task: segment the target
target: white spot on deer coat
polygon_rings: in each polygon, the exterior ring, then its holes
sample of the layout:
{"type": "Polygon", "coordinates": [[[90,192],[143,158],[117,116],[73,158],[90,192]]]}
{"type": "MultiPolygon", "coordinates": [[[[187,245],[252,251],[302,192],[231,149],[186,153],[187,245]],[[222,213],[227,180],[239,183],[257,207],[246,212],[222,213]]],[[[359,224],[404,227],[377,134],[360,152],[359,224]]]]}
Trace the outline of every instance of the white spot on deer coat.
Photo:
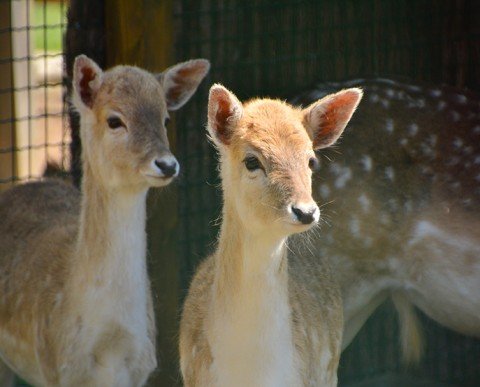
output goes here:
{"type": "Polygon", "coordinates": [[[60,306],[63,301],[63,294],[64,293],[60,292],[55,295],[55,307],[56,307],[60,306]]]}
{"type": "Polygon", "coordinates": [[[319,192],[322,198],[325,199],[330,195],[330,189],[329,185],[325,184],[321,184],[319,188],[319,192]]]}
{"type": "Polygon", "coordinates": [[[364,171],[370,172],[372,169],[372,165],[373,165],[371,157],[367,155],[363,155],[360,159],[360,163],[364,171]]]}
{"type": "Polygon", "coordinates": [[[342,168],[339,164],[335,163],[331,164],[330,163],[329,169],[334,176],[339,176],[341,173],[342,168]]]}
{"type": "Polygon", "coordinates": [[[354,217],[349,222],[349,229],[353,236],[358,237],[356,238],[360,237],[360,223],[358,219],[354,217]]]}
{"type": "Polygon", "coordinates": [[[394,129],[394,123],[393,119],[390,118],[386,120],[385,125],[385,130],[389,133],[393,133],[394,129]]]}
{"type": "Polygon", "coordinates": [[[462,139],[458,137],[454,137],[456,138],[453,141],[453,147],[456,149],[458,149],[462,147],[464,143],[462,139]]]}
{"type": "Polygon", "coordinates": [[[393,168],[394,167],[386,167],[385,170],[385,174],[386,178],[392,181],[395,179],[395,172],[393,168]]]}
{"type": "Polygon", "coordinates": [[[352,172],[350,168],[346,167],[344,168],[343,168],[340,174],[335,181],[335,186],[337,189],[341,189],[345,187],[346,183],[352,178],[352,172]]]}
{"type": "Polygon", "coordinates": [[[458,122],[461,118],[461,117],[460,113],[454,110],[451,110],[449,113],[450,116],[453,122],[458,122]]]}
{"type": "Polygon", "coordinates": [[[380,222],[382,225],[386,225],[390,223],[391,220],[389,215],[387,213],[383,212],[380,216],[379,218],[380,222]]]}
{"type": "Polygon", "coordinates": [[[363,243],[364,247],[371,247],[373,244],[373,238],[368,236],[363,238],[363,243]]]}
{"type": "Polygon", "coordinates": [[[419,129],[417,124],[416,123],[412,123],[407,127],[407,131],[410,136],[414,136],[418,133],[418,129],[419,129]]]}
{"type": "Polygon", "coordinates": [[[430,157],[434,157],[435,156],[435,152],[434,148],[432,148],[430,144],[426,143],[422,143],[420,146],[423,154],[426,156],[430,157]]]}
{"type": "Polygon", "coordinates": [[[454,98],[455,102],[460,103],[458,104],[463,104],[467,103],[468,100],[466,96],[461,94],[457,94],[453,96],[455,97],[454,98]]]}
{"type": "Polygon", "coordinates": [[[408,85],[407,84],[406,89],[412,92],[420,92],[421,90],[422,89],[418,86],[412,85],[408,85]]]}
{"type": "Polygon", "coordinates": [[[18,309],[22,306],[23,300],[23,294],[19,293],[16,297],[14,309],[18,309]]]}
{"type": "Polygon", "coordinates": [[[358,198],[358,200],[362,207],[362,209],[364,212],[368,212],[369,211],[371,206],[371,202],[369,198],[364,194],[361,194],[358,198]]]}
{"type": "Polygon", "coordinates": [[[413,207],[413,206],[411,201],[408,201],[404,203],[404,207],[403,205],[405,211],[408,212],[412,211],[413,207]]]}
{"type": "Polygon", "coordinates": [[[420,108],[424,108],[426,106],[426,102],[424,98],[420,98],[416,100],[416,107],[420,108]]]}
{"type": "Polygon", "coordinates": [[[382,99],[380,102],[383,107],[383,108],[388,109],[390,106],[390,101],[387,99],[382,99]]]}
{"type": "Polygon", "coordinates": [[[453,156],[455,157],[451,157],[446,164],[449,166],[453,166],[457,165],[460,162],[460,158],[457,156],[453,156]]]}
{"type": "Polygon", "coordinates": [[[377,103],[379,100],[380,99],[378,94],[374,93],[372,93],[371,95],[370,93],[369,100],[373,103],[377,103]]]}
{"type": "Polygon", "coordinates": [[[395,95],[395,90],[390,88],[385,90],[385,93],[388,98],[393,98],[395,95]]]}
{"type": "Polygon", "coordinates": [[[455,182],[450,185],[452,189],[457,190],[460,188],[460,183],[457,181],[455,182]]]}
{"type": "Polygon", "coordinates": [[[410,245],[429,237],[433,237],[444,242],[445,243],[455,247],[460,250],[478,250],[478,245],[473,245],[471,241],[465,238],[454,236],[450,233],[445,231],[428,221],[422,220],[417,223],[417,224],[412,238],[409,243],[410,245]]]}
{"type": "Polygon", "coordinates": [[[431,97],[437,98],[441,96],[442,95],[442,91],[439,89],[434,89],[430,90],[430,96],[433,96],[431,97]]]}

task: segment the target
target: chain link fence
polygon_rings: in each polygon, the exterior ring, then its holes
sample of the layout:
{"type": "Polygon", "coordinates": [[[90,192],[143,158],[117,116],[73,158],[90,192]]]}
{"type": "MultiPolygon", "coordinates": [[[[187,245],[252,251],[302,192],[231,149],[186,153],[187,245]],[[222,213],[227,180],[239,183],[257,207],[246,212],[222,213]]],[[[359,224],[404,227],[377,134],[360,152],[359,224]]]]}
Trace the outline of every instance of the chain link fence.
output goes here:
{"type": "Polygon", "coordinates": [[[0,190],[5,189],[15,182],[37,179],[46,173],[53,173],[57,170],[68,169],[70,161],[68,148],[69,142],[68,125],[64,111],[63,52],[63,38],[66,27],[66,1],[0,0],[0,190]]]}

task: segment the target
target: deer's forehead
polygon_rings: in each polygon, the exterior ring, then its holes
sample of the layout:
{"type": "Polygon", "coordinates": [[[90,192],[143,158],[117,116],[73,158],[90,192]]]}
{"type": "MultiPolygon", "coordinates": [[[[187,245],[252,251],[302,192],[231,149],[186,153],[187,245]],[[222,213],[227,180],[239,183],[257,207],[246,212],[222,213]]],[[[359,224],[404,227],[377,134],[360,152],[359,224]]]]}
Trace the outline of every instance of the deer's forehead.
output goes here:
{"type": "Polygon", "coordinates": [[[166,113],[166,104],[163,90],[160,84],[153,75],[135,68],[131,69],[127,68],[125,71],[118,71],[111,74],[105,74],[104,80],[99,95],[102,100],[103,105],[109,106],[113,105],[123,109],[125,113],[136,114],[144,110],[149,113],[154,112],[161,114],[166,113]]]}
{"type": "Polygon", "coordinates": [[[255,118],[251,120],[245,120],[243,133],[240,140],[243,149],[247,149],[252,148],[262,155],[264,158],[273,162],[279,162],[286,159],[294,160],[299,159],[303,159],[308,155],[313,154],[313,149],[312,142],[307,133],[300,120],[283,119],[286,117],[277,116],[269,120],[259,120],[255,118]]]}
{"type": "Polygon", "coordinates": [[[244,119],[248,122],[254,123],[258,126],[283,126],[288,124],[293,125],[300,124],[303,116],[301,110],[279,100],[265,99],[258,99],[247,102],[244,106],[244,119]]]}

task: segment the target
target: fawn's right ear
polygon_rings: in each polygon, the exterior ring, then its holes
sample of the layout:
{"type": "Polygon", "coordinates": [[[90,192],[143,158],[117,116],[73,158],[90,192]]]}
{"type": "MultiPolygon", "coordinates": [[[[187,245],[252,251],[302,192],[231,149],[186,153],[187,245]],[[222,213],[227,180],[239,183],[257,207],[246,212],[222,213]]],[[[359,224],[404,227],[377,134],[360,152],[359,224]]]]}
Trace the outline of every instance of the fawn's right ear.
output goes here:
{"type": "Polygon", "coordinates": [[[210,68],[210,62],[205,59],[195,59],[180,63],[170,67],[163,72],[156,75],[157,80],[163,85],[165,91],[167,108],[169,111],[173,111],[177,110],[181,107],[192,97],[200,83],[204,79],[210,68]]]}
{"type": "Polygon", "coordinates": [[[234,94],[221,85],[219,84],[214,84],[211,88],[209,93],[208,110],[208,123],[207,128],[211,138],[217,146],[229,145],[236,124],[237,124],[243,113],[243,108],[241,103],[234,94]]]}
{"type": "Polygon", "coordinates": [[[82,104],[91,109],[93,105],[97,92],[101,85],[103,73],[99,66],[91,59],[84,55],[80,55],[75,58],[73,73],[73,88],[79,102],[80,100],[82,104]]]}
{"type": "Polygon", "coordinates": [[[313,103],[308,107],[303,110],[303,121],[308,133],[312,140],[314,149],[316,150],[328,147],[334,144],[340,136],[348,123],[363,96],[362,90],[357,88],[350,88],[327,96],[313,103]]]}

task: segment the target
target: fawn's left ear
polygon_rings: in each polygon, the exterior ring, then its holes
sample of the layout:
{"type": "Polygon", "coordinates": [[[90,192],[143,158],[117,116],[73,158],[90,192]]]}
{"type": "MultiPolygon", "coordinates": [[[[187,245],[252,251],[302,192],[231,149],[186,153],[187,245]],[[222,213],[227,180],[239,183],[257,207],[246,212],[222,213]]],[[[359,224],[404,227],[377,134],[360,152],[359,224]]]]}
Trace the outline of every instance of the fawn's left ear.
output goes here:
{"type": "Polygon", "coordinates": [[[88,108],[91,109],[98,91],[102,83],[102,79],[103,73],[99,66],[91,59],[84,55],[80,55],[75,58],[73,70],[73,84],[74,92],[76,97],[73,101],[77,100],[76,105],[82,104],[88,108]]]}
{"type": "Polygon", "coordinates": [[[313,142],[313,146],[314,150],[325,148],[334,144],[340,136],[351,118],[363,95],[362,90],[357,88],[350,88],[327,96],[313,103],[303,110],[303,123],[313,142]]]}
{"type": "Polygon", "coordinates": [[[219,150],[226,146],[230,145],[231,140],[238,122],[241,118],[243,114],[243,106],[242,104],[233,93],[220,84],[215,84],[210,88],[207,112],[208,119],[207,128],[210,137],[219,150]]]}
{"type": "Polygon", "coordinates": [[[166,96],[167,109],[171,111],[177,110],[181,107],[189,100],[196,90],[198,86],[210,69],[210,62],[205,59],[196,59],[183,62],[170,67],[160,74],[156,75],[157,78],[164,88],[166,96]]]}

